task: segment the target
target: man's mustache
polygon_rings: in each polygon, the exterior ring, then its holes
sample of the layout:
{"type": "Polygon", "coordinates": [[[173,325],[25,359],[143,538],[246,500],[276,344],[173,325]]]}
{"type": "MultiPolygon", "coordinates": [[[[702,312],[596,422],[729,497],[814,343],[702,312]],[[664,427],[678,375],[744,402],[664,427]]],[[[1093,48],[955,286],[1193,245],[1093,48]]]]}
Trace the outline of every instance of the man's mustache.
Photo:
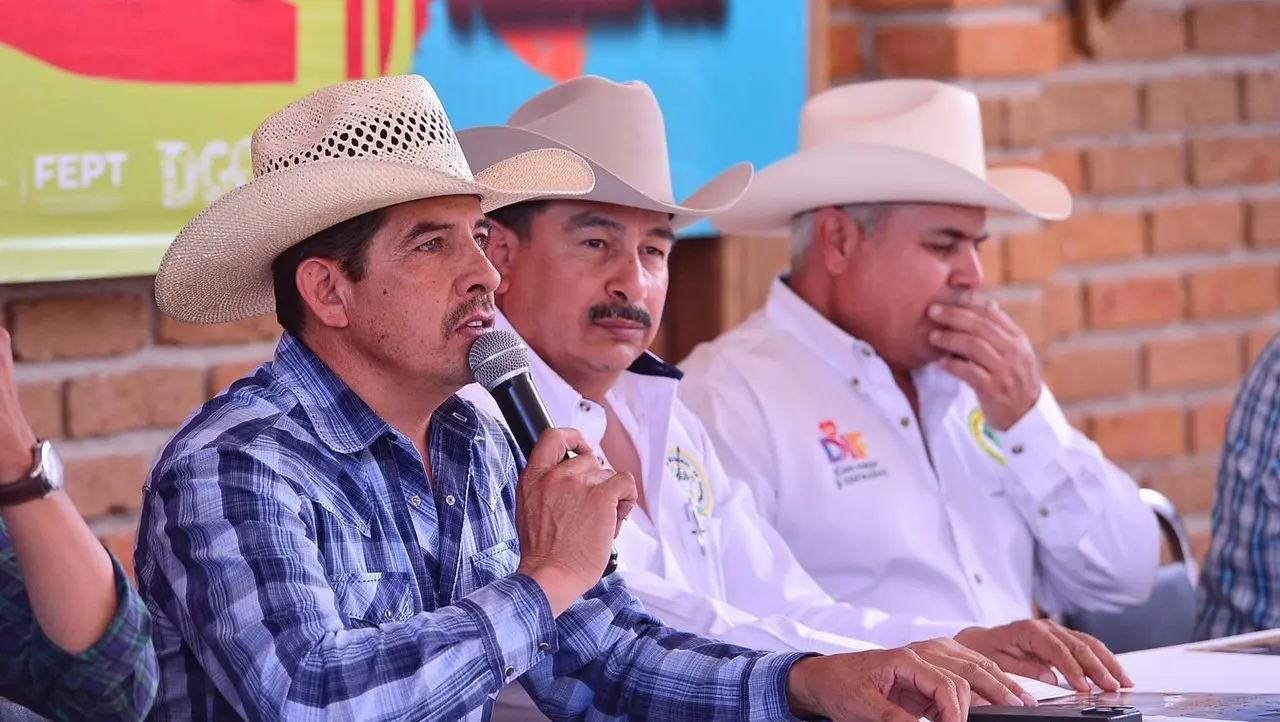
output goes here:
{"type": "Polygon", "coordinates": [[[614,318],[630,321],[640,324],[646,329],[651,328],[652,324],[652,316],[642,308],[628,305],[618,306],[602,305],[593,306],[589,311],[589,321],[594,322],[614,318]]]}
{"type": "Polygon", "coordinates": [[[447,338],[452,335],[465,318],[478,311],[491,312],[495,309],[493,298],[489,293],[475,297],[469,302],[455,309],[448,314],[444,323],[444,334],[447,338]]]}

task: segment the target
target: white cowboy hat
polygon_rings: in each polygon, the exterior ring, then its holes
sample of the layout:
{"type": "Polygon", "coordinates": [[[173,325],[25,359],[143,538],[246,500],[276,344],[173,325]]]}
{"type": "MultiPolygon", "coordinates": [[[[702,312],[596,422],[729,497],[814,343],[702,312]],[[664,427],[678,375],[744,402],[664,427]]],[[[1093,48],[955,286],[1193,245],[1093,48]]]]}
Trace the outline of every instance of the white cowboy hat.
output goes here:
{"type": "Polygon", "coordinates": [[[466,128],[457,134],[468,159],[474,167],[484,166],[526,151],[551,148],[570,149],[588,159],[596,176],[596,187],[582,199],[673,214],[672,225],[677,229],[689,226],[734,204],[750,184],[754,167],[745,161],[729,167],[678,204],[673,197],[664,119],[656,98],[649,86],[641,81],[616,82],[591,74],[564,81],[532,97],[513,112],[506,125],[466,128]]]}
{"type": "Polygon", "coordinates": [[[1045,220],[1061,220],[1071,214],[1072,200],[1069,189],[1053,175],[1031,168],[987,168],[979,102],[973,92],[929,79],[871,81],[838,86],[811,97],[804,106],[800,118],[799,151],[760,170],[741,201],[711,221],[723,233],[762,235],[788,235],[793,216],[812,209],[854,203],[901,202],[937,203],[972,206],[1033,215],[1045,220]]]}
{"type": "Polygon", "coordinates": [[[483,212],[549,193],[580,195],[592,190],[595,178],[588,163],[572,152],[553,149],[515,155],[473,175],[435,90],[421,75],[405,75],[351,81],[316,90],[273,114],[254,131],[251,144],[254,179],[210,204],[185,226],[165,252],[155,280],[157,305],[164,314],[189,323],[220,323],[260,315],[275,309],[270,264],[281,252],[320,231],[370,211],[414,200],[451,195],[479,196],[483,212]]]}

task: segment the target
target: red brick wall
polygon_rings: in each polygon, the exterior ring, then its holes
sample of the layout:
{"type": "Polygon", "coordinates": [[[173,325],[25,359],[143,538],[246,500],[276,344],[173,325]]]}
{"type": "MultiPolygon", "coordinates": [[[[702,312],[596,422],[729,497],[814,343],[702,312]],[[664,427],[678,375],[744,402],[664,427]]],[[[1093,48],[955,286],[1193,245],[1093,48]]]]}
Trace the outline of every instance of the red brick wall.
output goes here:
{"type": "Polygon", "coordinates": [[[1064,3],[1042,0],[830,0],[827,65],[835,83],[860,78],[926,76],[958,80],[980,93],[989,151],[995,163],[1032,163],[1058,174],[1079,194],[1075,218],[1050,226],[999,219],[992,223],[1000,238],[987,249],[987,276],[1038,345],[1048,380],[1078,425],[1143,483],[1168,494],[1187,517],[1200,551],[1206,543],[1217,458],[1233,393],[1247,367],[1280,323],[1280,5],[1266,0],[1129,0],[1109,23],[1092,59],[1082,58],[1074,48],[1064,3]]]}
{"type": "Polygon", "coordinates": [[[0,286],[0,307],[4,324],[12,332],[21,402],[38,436],[55,440],[66,462],[68,491],[76,506],[127,567],[132,564],[132,547],[141,487],[152,459],[174,428],[205,399],[257,363],[269,357],[278,331],[273,318],[211,327],[188,326],[164,318],[154,307],[151,278],[84,283],[0,286]]]}

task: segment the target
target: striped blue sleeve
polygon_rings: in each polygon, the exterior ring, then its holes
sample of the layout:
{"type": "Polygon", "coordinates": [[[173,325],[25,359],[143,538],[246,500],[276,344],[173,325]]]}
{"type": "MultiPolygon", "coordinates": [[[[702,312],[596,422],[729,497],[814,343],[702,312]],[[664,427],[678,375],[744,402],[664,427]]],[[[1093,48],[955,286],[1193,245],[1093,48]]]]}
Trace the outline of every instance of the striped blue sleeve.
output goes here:
{"type": "Polygon", "coordinates": [[[1218,475],[1212,519],[1212,539],[1199,585],[1199,608],[1196,639],[1209,639],[1280,627],[1280,334],[1272,339],[1249,372],[1238,393],[1228,422],[1218,475]]]}

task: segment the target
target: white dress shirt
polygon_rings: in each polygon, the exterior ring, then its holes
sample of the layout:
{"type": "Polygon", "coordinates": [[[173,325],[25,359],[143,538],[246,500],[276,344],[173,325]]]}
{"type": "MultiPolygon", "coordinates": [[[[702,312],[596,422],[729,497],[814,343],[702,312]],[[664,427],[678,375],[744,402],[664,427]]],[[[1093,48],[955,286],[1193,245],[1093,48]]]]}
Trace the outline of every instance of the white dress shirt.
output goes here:
{"type": "MultiPolygon", "coordinates": [[[[879,645],[861,640],[876,636],[909,641],[952,636],[974,620],[932,621],[913,615],[889,615],[875,609],[860,609],[833,601],[802,568],[779,536],[758,514],[750,489],[726,474],[700,422],[676,397],[680,371],[649,354],[639,359],[605,396],[637,450],[648,511],[635,508],[616,540],[620,573],[645,608],[673,627],[756,649],[813,651],[831,653],[876,649],[879,645]]],[[[604,407],[581,396],[536,355],[531,354],[531,377],[556,426],[576,428],[598,453],[607,422],[604,407]]],[[[499,697],[493,720],[528,719],[534,704],[518,685],[509,685],[499,697]]],[[[484,388],[472,383],[458,394],[501,420],[497,404],[484,388]]],[[[496,327],[512,330],[508,321],[500,315],[496,327]]]]}
{"type": "MultiPolygon", "coordinates": [[[[1044,388],[1035,407],[1003,434],[987,427],[974,391],[934,364],[914,374],[921,409],[919,422],[887,365],[870,346],[836,328],[776,278],[765,306],[740,326],[695,349],[681,367],[686,374],[679,396],[703,420],[729,473],[751,486],[761,513],[823,588],[841,602],[934,619],[972,619],[990,627],[1030,617],[1033,600],[1048,612],[1082,609],[1113,610],[1145,600],[1153,586],[1159,560],[1158,525],[1131,478],[1105,458],[1096,445],[1069,425],[1049,389],[1044,388]]],[[[893,647],[908,639],[871,633],[869,639],[893,647]]]]}

